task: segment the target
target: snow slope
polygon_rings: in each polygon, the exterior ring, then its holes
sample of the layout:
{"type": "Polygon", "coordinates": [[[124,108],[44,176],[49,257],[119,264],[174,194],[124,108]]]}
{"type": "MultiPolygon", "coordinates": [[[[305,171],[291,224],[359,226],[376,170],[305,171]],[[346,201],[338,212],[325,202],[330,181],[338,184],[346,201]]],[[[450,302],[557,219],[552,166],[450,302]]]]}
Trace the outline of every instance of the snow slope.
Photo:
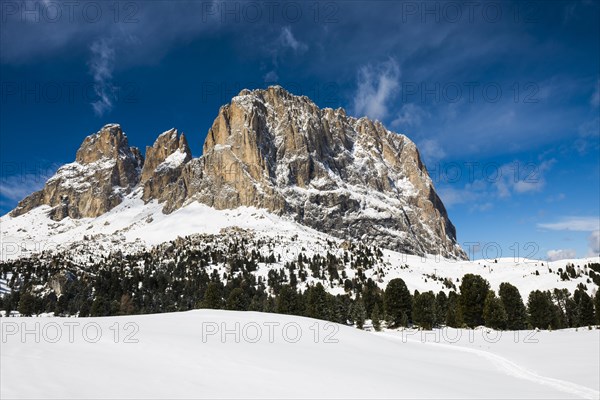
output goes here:
{"type": "Polygon", "coordinates": [[[0,397],[9,398],[357,398],[594,398],[600,397],[598,373],[598,343],[600,331],[538,332],[538,344],[489,346],[465,343],[422,343],[415,334],[403,341],[401,332],[374,333],[306,318],[264,313],[199,310],[190,312],[137,316],[78,319],[40,318],[2,318],[0,397]],[[33,332],[21,337],[22,330],[35,331],[35,323],[39,324],[39,344],[33,332]],[[579,355],[567,364],[560,358],[572,352],[579,355]],[[80,323],[72,327],[71,340],[68,323],[80,323]],[[569,340],[569,346],[559,346],[565,340],[569,340]]]}
{"type": "MultiPolygon", "coordinates": [[[[267,238],[276,238],[278,246],[274,251],[275,255],[281,255],[281,262],[274,264],[260,264],[256,274],[266,277],[270,269],[283,267],[285,262],[295,260],[300,252],[310,258],[315,253],[325,255],[328,251],[342,257],[345,250],[341,240],[260,209],[245,207],[232,210],[218,210],[194,201],[168,215],[162,213],[162,206],[155,201],[146,204],[140,199],[141,193],[137,191],[128,195],[122,203],[107,213],[97,218],[74,219],[66,218],[59,222],[53,221],[46,214],[50,207],[42,206],[16,218],[6,215],[0,218],[0,260],[9,260],[29,256],[44,250],[76,250],[85,255],[80,258],[98,257],[119,250],[125,253],[134,253],[158,244],[191,234],[202,233],[217,235],[230,228],[237,227],[251,231],[256,239],[267,238]],[[334,249],[327,242],[335,244],[334,249]]],[[[586,284],[589,294],[593,295],[598,286],[588,281],[585,265],[589,263],[600,263],[600,257],[549,262],[541,260],[508,257],[492,260],[458,261],[431,256],[421,257],[383,250],[383,260],[376,267],[362,272],[384,288],[390,280],[399,277],[403,279],[411,291],[450,291],[443,283],[444,278],[459,286],[459,280],[467,273],[479,274],[489,281],[492,288],[497,291],[501,282],[509,282],[518,287],[525,301],[532,290],[551,290],[555,288],[567,288],[572,294],[579,283],[586,284]],[[560,267],[564,270],[568,262],[581,267],[581,275],[564,282],[557,273],[560,267]]],[[[334,281],[327,291],[336,294],[344,293],[343,285],[334,281]]],[[[357,270],[347,266],[345,272],[350,280],[357,274],[357,270]]],[[[274,249],[256,249],[268,256],[274,249]]],[[[309,277],[307,285],[314,280],[309,277]]]]}

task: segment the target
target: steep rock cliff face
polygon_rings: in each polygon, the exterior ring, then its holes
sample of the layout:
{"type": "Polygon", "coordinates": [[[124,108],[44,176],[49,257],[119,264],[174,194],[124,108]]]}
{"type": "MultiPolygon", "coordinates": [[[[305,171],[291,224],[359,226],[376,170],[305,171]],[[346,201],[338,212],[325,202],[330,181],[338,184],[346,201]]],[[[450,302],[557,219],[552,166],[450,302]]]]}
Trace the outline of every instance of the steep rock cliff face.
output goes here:
{"type": "Polygon", "coordinates": [[[179,135],[175,128],[165,132],[158,137],[153,146],[146,147],[146,157],[141,176],[141,185],[143,185],[143,200],[148,201],[155,199],[161,202],[170,199],[170,195],[177,190],[172,185],[177,185],[184,167],[192,158],[192,154],[184,134],[179,135]]]}
{"type": "Polygon", "coordinates": [[[388,131],[381,123],[347,116],[343,109],[319,109],[309,98],[292,95],[280,87],[271,87],[267,90],[243,91],[227,105],[222,107],[207,136],[201,158],[183,170],[180,188],[186,188],[173,197],[174,204],[168,205],[167,209],[175,209],[191,198],[219,209],[252,206],[291,216],[303,224],[339,237],[375,241],[384,246],[409,253],[436,253],[446,256],[464,258],[465,254],[456,244],[456,232],[421,160],[416,145],[405,136],[388,131]]]}
{"type": "Polygon", "coordinates": [[[290,217],[305,225],[338,237],[374,242],[380,246],[412,254],[432,253],[454,258],[467,258],[456,242],[456,232],[435,189],[414,143],[403,135],[391,132],[378,122],[348,116],[343,109],[320,109],[307,97],[293,95],[275,85],[265,90],[243,91],[220,110],[206,137],[201,158],[193,159],[185,136],[172,129],[161,134],[152,146],[146,148],[146,161],[142,160],[137,149],[129,147],[125,136],[118,125],[106,125],[100,132],[87,138],[77,153],[76,162],[63,167],[47,183],[45,188],[22,201],[11,215],[18,215],[42,204],[51,205],[53,219],[91,217],[98,216],[119,204],[123,196],[138,186],[144,202],[157,201],[162,204],[164,213],[170,213],[191,202],[197,201],[219,209],[252,206],[290,217]]]}
{"type": "Polygon", "coordinates": [[[66,217],[77,218],[96,217],[105,213],[120,203],[124,195],[129,193],[139,183],[143,159],[138,149],[133,147],[129,147],[127,138],[118,124],[110,124],[105,126],[98,132],[86,138],[77,152],[75,162],[63,166],[46,183],[44,188],[22,200],[10,215],[17,216],[41,205],[49,205],[53,207],[50,213],[53,220],[60,220],[66,217]]]}

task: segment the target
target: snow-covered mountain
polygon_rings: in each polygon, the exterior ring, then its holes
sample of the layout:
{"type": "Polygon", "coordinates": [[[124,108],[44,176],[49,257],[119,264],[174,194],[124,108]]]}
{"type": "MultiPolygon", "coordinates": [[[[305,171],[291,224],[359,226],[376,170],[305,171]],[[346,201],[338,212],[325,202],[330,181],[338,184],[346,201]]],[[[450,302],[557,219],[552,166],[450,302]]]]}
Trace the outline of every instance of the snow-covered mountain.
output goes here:
{"type": "MultiPolygon", "coordinates": [[[[18,217],[4,216],[0,225],[4,260],[12,260],[34,256],[50,260],[57,254],[82,268],[94,270],[96,263],[112,254],[133,255],[148,252],[154,253],[159,265],[167,265],[180,260],[188,250],[219,247],[228,252],[232,242],[244,242],[245,246],[238,256],[247,258],[253,251],[265,258],[273,254],[276,261],[268,263],[259,262],[253,274],[266,280],[270,270],[283,271],[288,281],[290,277],[286,263],[298,261],[300,253],[310,259],[316,255],[326,256],[330,254],[346,262],[338,267],[338,274],[352,280],[366,281],[370,278],[383,290],[393,278],[402,278],[411,291],[456,291],[464,274],[477,274],[489,281],[492,289],[497,291],[502,281],[516,285],[525,299],[532,290],[568,289],[572,294],[580,284],[585,285],[592,296],[598,287],[589,276],[593,273],[586,265],[600,262],[600,257],[549,262],[544,260],[508,257],[491,260],[459,260],[430,255],[426,256],[409,255],[386,249],[359,272],[352,260],[360,256],[360,241],[346,241],[305,226],[291,219],[254,207],[242,207],[231,210],[219,210],[195,201],[168,214],[161,213],[162,205],[156,199],[146,203],[142,200],[143,188],[138,188],[113,209],[96,218],[64,219],[58,222],[51,219],[52,207],[44,205],[18,217]],[[575,268],[575,274],[564,280],[561,275],[571,263],[575,268]],[[179,238],[187,238],[184,244],[178,244],[179,238]],[[180,248],[174,253],[166,249],[180,248]]],[[[320,279],[310,276],[298,284],[301,290],[320,281],[331,294],[346,294],[343,280],[333,279],[327,271],[320,279]]],[[[208,271],[217,270],[221,276],[229,270],[227,262],[217,262],[207,267],[208,271]]]]}
{"type": "MultiPolygon", "coordinates": [[[[357,119],[346,115],[343,109],[320,109],[307,97],[294,96],[277,85],[264,90],[243,91],[220,110],[207,136],[201,157],[193,159],[186,138],[173,129],[161,134],[152,147],[147,147],[145,161],[137,148],[130,147],[120,125],[111,124],[85,139],[74,162],[59,169],[42,190],[27,197],[11,213],[0,220],[3,230],[17,242],[31,240],[38,242],[59,236],[71,227],[84,224],[94,231],[99,229],[107,213],[124,212],[117,218],[122,230],[141,225],[125,211],[140,199],[151,206],[146,209],[145,220],[161,219],[196,202],[214,208],[213,220],[224,213],[215,210],[232,210],[241,207],[253,207],[342,239],[358,240],[408,254],[437,254],[447,258],[466,259],[466,255],[456,242],[456,232],[421,160],[415,144],[403,135],[391,132],[380,123],[364,118],[357,119]],[[33,214],[43,225],[26,223],[33,214]],[[51,219],[37,218],[45,213],[51,219]]],[[[184,231],[205,216],[188,215],[190,220],[180,227],[184,231]]],[[[82,235],[71,235],[73,240],[82,240],[82,235]]]]}

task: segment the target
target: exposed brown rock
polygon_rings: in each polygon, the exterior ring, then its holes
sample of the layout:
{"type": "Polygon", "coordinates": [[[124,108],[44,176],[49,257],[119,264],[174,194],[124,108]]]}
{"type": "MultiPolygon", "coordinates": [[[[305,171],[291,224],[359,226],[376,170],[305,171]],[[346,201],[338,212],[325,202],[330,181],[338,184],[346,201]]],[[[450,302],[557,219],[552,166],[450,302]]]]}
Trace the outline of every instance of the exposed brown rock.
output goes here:
{"type": "Polygon", "coordinates": [[[196,200],[219,209],[253,206],[267,209],[277,214],[290,215],[301,223],[339,237],[372,241],[386,247],[413,254],[433,253],[451,257],[466,258],[466,254],[456,245],[456,232],[435,189],[414,143],[405,136],[388,131],[381,123],[348,117],[342,109],[320,109],[307,98],[292,95],[280,87],[271,87],[267,90],[243,91],[227,105],[222,107],[207,136],[202,157],[189,163],[183,171],[177,187],[165,204],[165,211],[170,212],[190,200],[196,200]]]}
{"type": "Polygon", "coordinates": [[[116,124],[110,124],[105,126],[97,133],[86,138],[77,152],[76,161],[61,167],[53,177],[49,179],[44,188],[22,200],[10,215],[17,216],[41,205],[48,205],[54,207],[50,212],[51,219],[60,220],[68,216],[74,218],[96,217],[108,211],[120,203],[124,195],[128,194],[138,184],[143,160],[137,148],[130,148],[126,137],[122,131],[120,126],[116,124]]]}
{"type": "Polygon", "coordinates": [[[143,186],[143,197],[144,201],[156,199],[162,202],[170,198],[171,194],[175,189],[170,186],[177,182],[186,163],[190,161],[192,157],[191,152],[184,134],[179,135],[175,128],[165,132],[159,136],[152,147],[148,146],[146,149],[146,157],[141,176],[141,183],[143,186]]]}
{"type": "Polygon", "coordinates": [[[77,153],[76,162],[63,167],[47,182],[46,187],[23,200],[11,214],[17,216],[43,204],[52,205],[51,217],[57,220],[68,216],[74,218],[98,216],[114,207],[138,185],[143,189],[141,196],[144,201],[158,200],[163,206],[163,212],[169,213],[192,201],[198,201],[219,209],[253,206],[291,217],[305,225],[341,238],[373,242],[380,246],[412,254],[440,254],[447,257],[467,258],[456,242],[456,232],[435,189],[414,143],[405,136],[388,131],[381,123],[364,118],[357,119],[347,115],[343,109],[319,109],[308,97],[292,95],[276,85],[265,90],[243,91],[220,110],[205,140],[202,157],[193,159],[184,135],[172,129],[159,136],[152,147],[147,147],[145,162],[137,149],[128,147],[127,139],[118,125],[106,125],[100,132],[87,138],[77,153]]]}

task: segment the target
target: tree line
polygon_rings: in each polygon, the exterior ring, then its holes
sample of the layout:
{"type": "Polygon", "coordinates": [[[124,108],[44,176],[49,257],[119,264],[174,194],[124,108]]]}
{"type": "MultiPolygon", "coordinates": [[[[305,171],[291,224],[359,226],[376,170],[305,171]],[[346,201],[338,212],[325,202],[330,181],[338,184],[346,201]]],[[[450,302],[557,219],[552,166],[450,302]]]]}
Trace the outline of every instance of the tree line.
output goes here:
{"type": "MultiPolygon", "coordinates": [[[[197,249],[185,241],[178,246],[169,245],[134,255],[105,257],[100,262],[74,263],[58,254],[43,260],[34,258],[18,260],[0,264],[0,272],[13,291],[0,298],[0,308],[8,312],[15,309],[25,316],[51,312],[61,316],[108,316],[183,311],[199,308],[258,311],[305,316],[364,328],[366,320],[371,320],[374,329],[416,326],[425,329],[441,326],[460,327],[486,326],[495,329],[556,329],[600,324],[600,290],[591,298],[582,282],[572,294],[566,289],[531,292],[525,304],[516,286],[502,282],[497,293],[490,289],[489,281],[478,275],[468,274],[463,277],[457,292],[454,284],[445,286],[453,289],[448,292],[410,292],[401,277],[390,280],[383,291],[373,279],[365,277],[364,271],[374,267],[381,256],[381,250],[360,245],[339,257],[330,253],[308,257],[300,253],[296,260],[284,263],[272,253],[266,256],[255,250],[248,251],[243,240],[233,241],[224,246],[205,246],[197,249]],[[259,263],[274,264],[265,277],[255,274],[259,263]],[[358,273],[350,280],[340,267],[349,263],[358,273]],[[344,294],[331,295],[325,285],[343,287],[344,294]],[[221,271],[215,265],[226,266],[221,271]]],[[[588,265],[590,272],[600,272],[600,265],[588,265]]],[[[567,268],[567,277],[573,273],[572,268],[567,268]]]]}

